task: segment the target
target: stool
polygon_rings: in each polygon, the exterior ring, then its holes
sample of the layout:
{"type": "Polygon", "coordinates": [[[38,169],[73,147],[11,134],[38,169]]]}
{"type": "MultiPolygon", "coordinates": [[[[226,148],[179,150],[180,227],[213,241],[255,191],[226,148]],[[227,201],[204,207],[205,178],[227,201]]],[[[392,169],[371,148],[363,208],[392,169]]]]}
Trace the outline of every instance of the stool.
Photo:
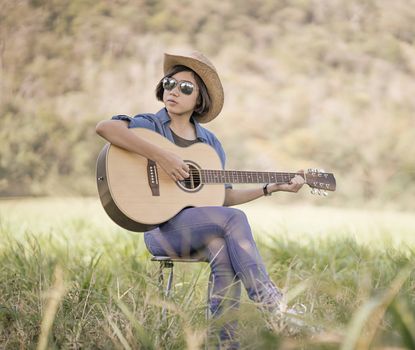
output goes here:
{"type": "MultiPolygon", "coordinates": [[[[164,269],[169,268],[170,270],[167,281],[166,287],[164,291],[164,298],[169,298],[173,283],[174,267],[174,262],[187,263],[194,263],[207,262],[206,258],[187,258],[163,256],[153,256],[150,261],[155,261],[160,263],[159,268],[159,274],[158,279],[160,288],[163,288],[164,282],[164,269]]],[[[210,311],[209,307],[211,298],[211,294],[213,281],[213,276],[211,272],[209,276],[207,296],[206,317],[207,321],[210,317],[210,311]]],[[[162,319],[165,320],[166,318],[166,308],[163,304],[162,313],[162,319]]]]}

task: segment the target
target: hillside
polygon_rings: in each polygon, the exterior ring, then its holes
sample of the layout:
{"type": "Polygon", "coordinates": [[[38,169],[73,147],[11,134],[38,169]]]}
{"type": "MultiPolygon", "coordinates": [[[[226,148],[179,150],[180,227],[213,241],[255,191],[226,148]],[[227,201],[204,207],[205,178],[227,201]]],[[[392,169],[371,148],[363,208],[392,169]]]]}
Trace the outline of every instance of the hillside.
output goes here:
{"type": "MultiPolygon", "coordinates": [[[[162,107],[154,98],[154,88],[161,76],[162,52],[183,48],[193,48],[205,52],[217,66],[225,88],[225,106],[220,117],[208,125],[222,141],[228,157],[228,168],[278,170],[322,167],[335,173],[339,184],[338,192],[328,200],[337,205],[365,205],[414,209],[415,141],[415,0],[365,0],[225,1],[209,0],[176,2],[157,0],[82,1],[78,0],[0,0],[0,179],[0,195],[39,195],[60,194],[95,195],[94,170],[96,157],[103,143],[95,134],[94,124],[115,114],[133,114],[156,111],[162,107]]],[[[304,194],[300,199],[319,203],[304,194]]],[[[290,195],[281,197],[283,202],[294,199],[290,195]]]]}

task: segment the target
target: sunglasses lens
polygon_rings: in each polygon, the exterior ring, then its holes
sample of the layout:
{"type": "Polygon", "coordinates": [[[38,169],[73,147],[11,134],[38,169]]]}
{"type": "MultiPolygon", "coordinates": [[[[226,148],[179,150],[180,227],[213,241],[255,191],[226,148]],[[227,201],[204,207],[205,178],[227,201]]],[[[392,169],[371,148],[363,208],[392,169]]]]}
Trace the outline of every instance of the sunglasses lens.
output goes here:
{"type": "Polygon", "coordinates": [[[179,86],[180,87],[180,91],[184,94],[188,95],[192,94],[194,87],[192,83],[188,82],[181,82],[179,86]]]}
{"type": "Polygon", "coordinates": [[[163,88],[166,90],[170,91],[174,89],[177,84],[177,81],[175,79],[169,78],[164,78],[162,82],[163,88]]]}
{"type": "MultiPolygon", "coordinates": [[[[194,89],[194,85],[190,82],[186,81],[181,81],[179,84],[179,89],[183,94],[187,95],[191,95],[194,89]]],[[[178,82],[173,78],[172,78],[167,77],[162,80],[162,85],[164,89],[170,91],[174,89],[177,86],[178,82]]]]}

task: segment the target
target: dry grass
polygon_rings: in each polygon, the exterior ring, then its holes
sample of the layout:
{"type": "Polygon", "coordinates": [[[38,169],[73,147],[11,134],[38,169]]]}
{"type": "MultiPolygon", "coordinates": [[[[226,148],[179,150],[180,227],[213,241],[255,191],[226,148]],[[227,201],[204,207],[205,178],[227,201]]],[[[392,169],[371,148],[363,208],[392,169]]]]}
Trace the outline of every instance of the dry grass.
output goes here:
{"type": "MultiPolygon", "coordinates": [[[[208,273],[204,264],[176,266],[175,291],[171,300],[165,301],[158,295],[157,266],[150,262],[140,234],[132,234],[119,229],[108,220],[96,199],[40,199],[0,202],[0,345],[7,349],[35,347],[39,348],[168,349],[198,349],[203,346],[209,325],[204,318],[205,296],[208,273]],[[167,320],[163,321],[160,310],[163,304],[169,309],[167,320]]],[[[310,312],[304,317],[308,324],[319,330],[318,335],[289,336],[283,332],[269,331],[262,316],[244,295],[240,316],[240,336],[242,348],[270,349],[278,346],[283,349],[328,349],[411,348],[415,344],[414,275],[413,269],[415,258],[413,241],[407,239],[413,223],[412,216],[401,213],[360,212],[348,210],[299,207],[273,207],[264,202],[244,207],[253,224],[264,259],[275,282],[286,290],[289,301],[306,303],[310,312]]]]}

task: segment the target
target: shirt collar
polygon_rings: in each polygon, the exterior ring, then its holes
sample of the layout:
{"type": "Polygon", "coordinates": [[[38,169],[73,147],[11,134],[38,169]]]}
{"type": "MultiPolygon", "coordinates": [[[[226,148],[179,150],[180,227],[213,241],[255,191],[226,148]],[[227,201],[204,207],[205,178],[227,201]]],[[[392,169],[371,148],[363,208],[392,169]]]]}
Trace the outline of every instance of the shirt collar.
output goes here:
{"type": "MultiPolygon", "coordinates": [[[[196,138],[199,139],[204,142],[207,142],[207,137],[206,139],[205,133],[203,129],[193,116],[191,117],[191,121],[195,126],[196,134],[196,138]]],[[[169,123],[170,123],[171,119],[167,112],[166,108],[164,108],[157,112],[156,114],[164,126],[165,125],[169,123]]]]}

